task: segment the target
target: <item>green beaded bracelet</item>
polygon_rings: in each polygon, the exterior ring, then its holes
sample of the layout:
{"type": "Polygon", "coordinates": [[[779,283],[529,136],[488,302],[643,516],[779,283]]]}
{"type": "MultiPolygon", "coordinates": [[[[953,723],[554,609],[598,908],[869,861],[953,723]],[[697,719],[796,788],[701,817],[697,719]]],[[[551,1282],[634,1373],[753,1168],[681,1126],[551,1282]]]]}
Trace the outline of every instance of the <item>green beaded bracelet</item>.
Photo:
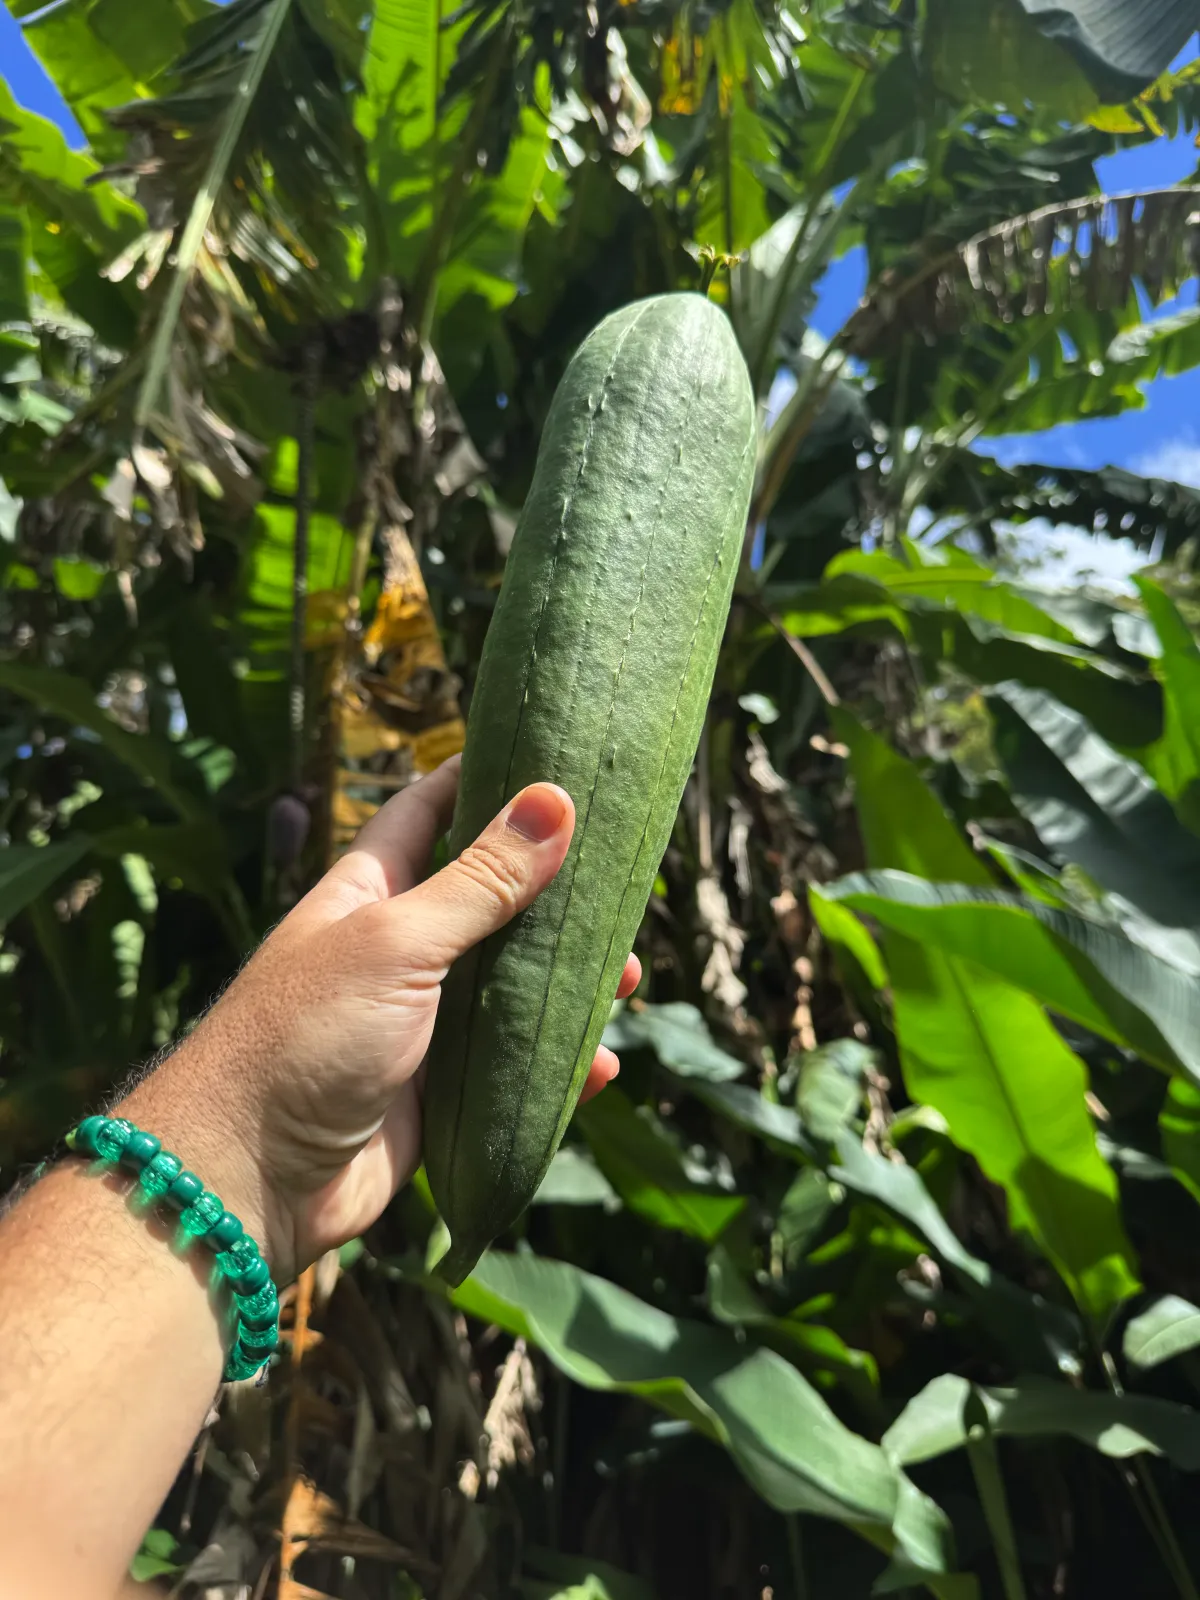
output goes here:
{"type": "Polygon", "coordinates": [[[251,1377],[268,1362],[278,1343],[278,1295],[257,1243],[246,1233],[240,1220],[192,1173],[184,1170],[180,1158],[162,1149],[160,1141],[124,1119],[90,1115],[66,1136],[68,1149],[118,1165],[136,1174],[143,1194],[178,1213],[180,1226],[187,1234],[202,1241],[214,1254],[218,1271],[232,1292],[235,1320],[234,1335],[223,1374],[225,1382],[251,1377]]]}

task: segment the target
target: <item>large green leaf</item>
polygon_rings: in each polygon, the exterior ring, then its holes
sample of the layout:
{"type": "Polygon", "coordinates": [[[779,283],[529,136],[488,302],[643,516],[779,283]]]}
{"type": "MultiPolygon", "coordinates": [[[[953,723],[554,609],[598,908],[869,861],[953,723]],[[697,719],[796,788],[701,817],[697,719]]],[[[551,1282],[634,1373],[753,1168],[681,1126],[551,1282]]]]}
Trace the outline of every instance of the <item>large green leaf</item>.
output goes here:
{"type": "Polygon", "coordinates": [[[8,921],[52,885],[85,855],[91,846],[91,840],[80,832],[42,846],[27,843],[9,844],[0,854],[0,924],[8,921]]]}
{"type": "MultiPolygon", "coordinates": [[[[1032,1234],[1065,1278],[1082,1309],[1100,1317],[1134,1290],[1136,1281],[1119,1209],[1116,1179],[1099,1152],[1085,1101],[1087,1072],[1031,996],[974,963],[890,932],[884,940],[902,1068],[910,1095],[942,1112],[954,1138],[1007,1193],[1012,1223],[1032,1234]]],[[[871,865],[911,871],[936,880],[957,877],[973,886],[989,886],[989,875],[910,764],[844,712],[835,719],[839,735],[850,748],[858,812],[871,865]]]]}
{"type": "Polygon", "coordinates": [[[766,122],[752,107],[742,84],[722,78],[719,93],[716,78],[710,81],[710,95],[719,101],[712,127],[713,157],[708,178],[702,185],[695,224],[695,241],[733,257],[745,250],[768,229],[767,193],[760,174],[771,164],[775,154],[766,122]]]}
{"type": "Polygon", "coordinates": [[[728,1449],[756,1491],[775,1509],[829,1517],[850,1524],[884,1549],[905,1555],[932,1585],[954,1565],[948,1525],[937,1508],[914,1488],[874,1445],[848,1431],[795,1368],[770,1350],[747,1350],[732,1333],[668,1315],[608,1282],[563,1262],[489,1251],[452,1298],[461,1309],[536,1343],[559,1370],[584,1387],[635,1394],[683,1419],[728,1449]]]}
{"type": "Polygon", "coordinates": [[[960,955],[1032,995],[1052,1011],[1075,1020],[1101,1036],[1131,1048],[1169,1072],[1183,1068],[1200,1081],[1200,987],[1195,978],[1131,939],[1120,926],[1092,919],[1041,900],[984,888],[932,883],[902,872],[859,873],[809,891],[811,895],[849,906],[898,933],[951,955],[960,955]]]}
{"type": "MultiPolygon", "coordinates": [[[[996,749],[1009,777],[1014,798],[1048,851],[1060,862],[1074,862],[1108,890],[1170,929],[1192,929],[1200,920],[1200,842],[1180,824],[1167,800],[1132,761],[1118,753],[1077,714],[1042,691],[1006,684],[989,701],[995,723],[996,749]]],[[[1200,948],[1189,934],[1174,937],[1181,962],[1196,961],[1200,948]]]]}
{"type": "Polygon", "coordinates": [[[714,1240],[745,1207],[747,1197],[722,1187],[689,1155],[648,1107],[636,1108],[615,1088],[589,1102],[577,1118],[601,1171],[609,1179],[628,1208],[658,1226],[690,1234],[707,1242],[714,1240]]]}
{"type": "Polygon", "coordinates": [[[1143,1452],[1166,1457],[1186,1471],[1200,1470],[1200,1415],[1187,1407],[1143,1396],[1113,1394],[1030,1380],[1016,1387],[992,1389],[974,1386],[964,1377],[948,1373],[933,1379],[906,1407],[882,1439],[883,1450],[901,1466],[926,1461],[962,1446],[967,1438],[966,1406],[973,1396],[983,1405],[993,1434],[1025,1438],[1062,1436],[1073,1438],[1119,1461],[1143,1452]]]}
{"type": "MultiPolygon", "coordinates": [[[[544,115],[532,106],[520,110],[499,171],[480,171],[477,154],[487,142],[486,118],[470,115],[464,97],[444,95],[462,25],[462,14],[436,0],[383,0],[375,6],[364,60],[363,85],[355,120],[368,146],[368,161],[392,270],[408,283],[420,282],[422,293],[435,292],[439,317],[470,294],[494,310],[510,302],[518,290],[522,242],[535,208],[552,215],[563,185],[552,158],[551,131],[544,115]]],[[[475,44],[492,52],[493,71],[487,70],[475,109],[482,115],[507,47],[508,28],[501,22],[475,44]]]]}

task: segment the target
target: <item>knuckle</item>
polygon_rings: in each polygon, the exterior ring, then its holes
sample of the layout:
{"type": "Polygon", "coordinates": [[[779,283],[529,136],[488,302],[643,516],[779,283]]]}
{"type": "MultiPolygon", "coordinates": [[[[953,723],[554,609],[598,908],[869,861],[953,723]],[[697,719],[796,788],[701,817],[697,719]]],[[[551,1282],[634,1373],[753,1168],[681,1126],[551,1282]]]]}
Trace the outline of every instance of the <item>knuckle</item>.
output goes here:
{"type": "Polygon", "coordinates": [[[501,910],[511,914],[518,909],[523,901],[524,879],[520,865],[509,852],[485,837],[465,849],[458,858],[457,865],[460,872],[473,887],[480,890],[496,903],[501,910]]]}

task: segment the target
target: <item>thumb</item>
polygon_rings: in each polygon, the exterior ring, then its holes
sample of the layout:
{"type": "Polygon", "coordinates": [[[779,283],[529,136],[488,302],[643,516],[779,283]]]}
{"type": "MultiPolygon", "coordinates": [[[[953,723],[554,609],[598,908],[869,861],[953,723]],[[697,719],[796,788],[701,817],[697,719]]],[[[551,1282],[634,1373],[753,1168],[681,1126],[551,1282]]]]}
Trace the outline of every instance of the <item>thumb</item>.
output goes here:
{"type": "Polygon", "coordinates": [[[390,903],[403,913],[406,940],[428,970],[447,969],[455,960],[522,910],[554,879],[568,853],[574,829],[575,808],[566,790],[549,783],[537,783],[521,791],[458,858],[427,880],[390,903]]]}

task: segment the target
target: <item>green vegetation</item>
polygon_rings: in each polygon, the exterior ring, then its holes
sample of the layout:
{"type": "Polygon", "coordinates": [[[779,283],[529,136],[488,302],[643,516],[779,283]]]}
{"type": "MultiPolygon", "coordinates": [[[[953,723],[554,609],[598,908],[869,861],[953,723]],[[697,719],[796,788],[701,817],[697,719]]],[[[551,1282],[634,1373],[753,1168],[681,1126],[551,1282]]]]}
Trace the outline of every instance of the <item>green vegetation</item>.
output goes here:
{"type": "Polygon", "coordinates": [[[7,847],[0,856],[0,1163],[13,1174],[125,1071],[185,1028],[371,807],[457,746],[507,550],[555,387],[585,334],[636,297],[702,287],[728,314],[760,399],[757,471],[742,560],[698,757],[639,937],[645,983],[608,1024],[622,1079],[577,1116],[533,1206],[453,1292],[426,1270],[445,1240],[422,1175],[369,1236],[305,1278],[276,1382],[227,1403],[146,1540],[139,1578],[299,1595],[823,1600],[911,1592],[951,1599],[1200,1595],[1200,1415],[1200,658],[1193,565],[1200,493],[1124,471],[999,466],[985,441],[1139,406],[1146,381],[1200,364],[1200,311],[1171,303],[1196,268],[1200,189],[1104,197],[1094,163],[1113,150],[1200,127],[1200,69],[1168,67],[1198,20],[1194,0],[869,0],[231,0],[106,0],[51,6],[8,0],[89,141],[81,152],[0,86],[0,796],[7,847]],[[1004,554],[1005,530],[1035,521],[1131,538],[1150,558],[1134,593],[1053,592],[1004,554]],[[828,265],[860,245],[869,265],[865,299],[829,341],[807,322],[828,265]]]}

